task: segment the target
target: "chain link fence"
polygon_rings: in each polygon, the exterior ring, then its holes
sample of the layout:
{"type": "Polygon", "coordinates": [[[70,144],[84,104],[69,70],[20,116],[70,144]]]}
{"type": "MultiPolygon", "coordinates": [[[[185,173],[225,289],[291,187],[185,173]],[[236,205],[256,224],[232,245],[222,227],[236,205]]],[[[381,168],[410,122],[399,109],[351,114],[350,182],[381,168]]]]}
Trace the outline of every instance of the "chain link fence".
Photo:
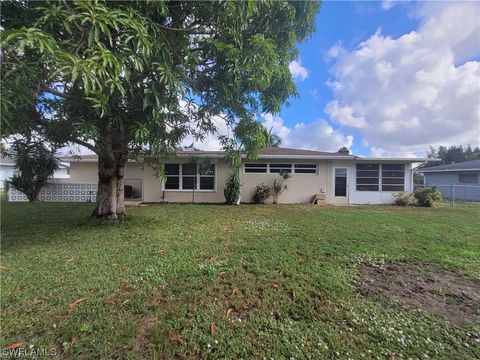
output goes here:
{"type": "Polygon", "coordinates": [[[475,203],[480,205],[480,185],[467,185],[457,184],[435,185],[422,185],[416,184],[415,189],[419,187],[429,187],[427,188],[436,187],[442,194],[444,200],[448,202],[453,206],[458,203],[475,203]]]}

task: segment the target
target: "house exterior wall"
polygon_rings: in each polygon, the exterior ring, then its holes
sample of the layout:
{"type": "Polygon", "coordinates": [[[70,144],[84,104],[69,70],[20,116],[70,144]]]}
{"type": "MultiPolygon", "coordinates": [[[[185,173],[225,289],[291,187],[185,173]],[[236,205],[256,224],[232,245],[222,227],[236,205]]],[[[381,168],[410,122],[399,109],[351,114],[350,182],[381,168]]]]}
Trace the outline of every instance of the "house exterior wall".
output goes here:
{"type": "MultiPolygon", "coordinates": [[[[308,160],[262,159],[254,161],[246,161],[250,163],[258,163],[317,164],[317,174],[298,174],[292,173],[287,182],[287,189],[283,191],[278,200],[279,203],[309,203],[315,194],[325,194],[327,203],[340,205],[345,204],[387,204],[393,202],[392,195],[396,192],[386,191],[356,191],[356,161],[308,160]],[[347,197],[336,197],[334,193],[335,173],[335,168],[347,168],[347,197]]],[[[126,169],[125,182],[129,184],[141,184],[142,201],[147,202],[192,202],[193,196],[192,190],[164,190],[162,183],[155,175],[155,171],[147,163],[129,162],[126,169]]],[[[215,186],[214,190],[196,190],[194,196],[194,202],[202,203],[221,203],[225,202],[224,189],[230,170],[224,159],[211,159],[211,163],[216,165],[215,186]]],[[[261,183],[272,186],[275,179],[280,178],[279,174],[261,173],[245,173],[243,164],[240,170],[241,186],[241,201],[247,203],[252,202],[256,186],[261,183]]],[[[72,162],[70,166],[70,182],[97,182],[97,163],[91,162],[72,162]]],[[[405,190],[412,191],[412,177],[411,164],[405,164],[405,190]]],[[[187,163],[189,159],[180,159],[171,163],[187,163]]],[[[385,163],[393,163],[389,161],[385,163]]]]}
{"type": "Polygon", "coordinates": [[[5,185],[5,181],[12,177],[14,172],[14,166],[10,164],[6,165],[1,164],[0,167],[0,189],[3,189],[5,185]]]}
{"type": "MultiPolygon", "coordinates": [[[[287,181],[287,188],[279,195],[278,203],[306,203],[311,202],[314,194],[327,193],[328,164],[326,160],[322,161],[302,160],[258,160],[256,161],[248,161],[248,163],[266,163],[273,164],[278,163],[291,164],[317,164],[317,174],[298,174],[292,173],[287,181]]],[[[272,186],[275,179],[280,179],[280,174],[260,173],[245,173],[243,165],[240,174],[242,183],[241,192],[241,202],[252,202],[256,186],[261,183],[272,186]]],[[[269,202],[273,201],[270,197],[269,202]]]]}
{"type": "MultiPolygon", "coordinates": [[[[352,161],[330,161],[328,167],[328,173],[330,174],[327,179],[327,187],[329,190],[327,193],[327,203],[336,204],[388,204],[393,203],[392,195],[398,192],[392,191],[356,191],[356,164],[360,162],[352,161]],[[335,197],[334,188],[334,184],[335,168],[347,168],[347,187],[348,189],[346,197],[335,197]]],[[[404,190],[408,191],[412,191],[412,168],[411,164],[405,164],[405,173],[404,190]]],[[[396,163],[391,161],[371,161],[363,163],[396,163]]]]}
{"type": "Polygon", "coordinates": [[[453,185],[455,185],[454,192],[454,197],[459,200],[476,201],[480,201],[480,171],[475,172],[473,171],[467,171],[463,173],[477,173],[477,183],[467,184],[463,184],[459,183],[459,176],[460,172],[456,171],[448,171],[450,172],[424,173],[424,184],[428,186],[436,186],[445,198],[452,198],[452,193],[453,185]]]}
{"type": "MultiPolygon", "coordinates": [[[[229,170],[225,160],[221,159],[211,159],[211,163],[215,165],[215,190],[196,190],[193,194],[193,190],[164,190],[161,181],[156,177],[153,169],[147,164],[145,164],[144,177],[144,202],[192,202],[192,198],[196,203],[221,203],[225,202],[224,193],[223,193],[229,170]]],[[[182,159],[180,160],[170,162],[172,163],[181,164],[186,163],[190,160],[186,159],[182,159]]]]}

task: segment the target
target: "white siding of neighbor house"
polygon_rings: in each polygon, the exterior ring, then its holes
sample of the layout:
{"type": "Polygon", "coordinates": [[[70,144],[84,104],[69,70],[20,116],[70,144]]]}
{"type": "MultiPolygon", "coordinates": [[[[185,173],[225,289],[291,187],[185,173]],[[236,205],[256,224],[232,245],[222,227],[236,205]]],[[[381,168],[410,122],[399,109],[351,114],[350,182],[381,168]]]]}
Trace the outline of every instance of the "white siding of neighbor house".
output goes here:
{"type": "Polygon", "coordinates": [[[1,164],[0,167],[0,189],[3,189],[5,184],[5,181],[12,177],[14,172],[14,166],[10,165],[11,164],[5,165],[1,164]]]}

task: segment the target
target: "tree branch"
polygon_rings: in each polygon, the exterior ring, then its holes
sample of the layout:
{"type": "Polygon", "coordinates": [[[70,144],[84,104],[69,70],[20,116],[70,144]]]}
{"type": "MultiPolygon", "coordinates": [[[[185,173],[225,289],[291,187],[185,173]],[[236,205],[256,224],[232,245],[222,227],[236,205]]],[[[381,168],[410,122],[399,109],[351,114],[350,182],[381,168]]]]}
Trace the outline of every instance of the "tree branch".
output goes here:
{"type": "Polygon", "coordinates": [[[72,137],[71,136],[68,140],[72,142],[85,147],[94,152],[98,154],[98,149],[93,145],[89,143],[79,139],[72,137]]]}
{"type": "Polygon", "coordinates": [[[59,97],[71,99],[72,98],[71,96],[57,90],[45,84],[38,84],[38,90],[41,91],[47,92],[51,94],[59,97]]]}

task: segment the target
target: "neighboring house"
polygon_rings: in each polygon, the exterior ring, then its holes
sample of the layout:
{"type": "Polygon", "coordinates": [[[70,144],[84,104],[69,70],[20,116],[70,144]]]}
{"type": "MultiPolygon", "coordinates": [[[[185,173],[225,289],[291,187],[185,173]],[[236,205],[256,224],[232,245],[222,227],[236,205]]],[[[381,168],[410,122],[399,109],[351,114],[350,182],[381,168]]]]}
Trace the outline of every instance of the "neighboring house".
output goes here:
{"type": "Polygon", "coordinates": [[[0,190],[3,190],[5,187],[6,181],[13,176],[15,167],[14,161],[11,158],[7,157],[0,156],[0,190]]]}
{"type": "Polygon", "coordinates": [[[455,199],[470,201],[480,201],[480,160],[479,160],[450,164],[446,164],[416,170],[424,175],[424,185],[429,186],[436,186],[442,193],[445,198],[452,198],[452,190],[455,199]]]}
{"type": "MultiPolygon", "coordinates": [[[[14,160],[7,156],[7,157],[0,156],[0,189],[4,189],[6,181],[10,179],[14,175],[15,171],[15,165],[14,160]]],[[[69,170],[70,172],[69,166],[70,166],[69,162],[60,162],[60,168],[54,174],[53,179],[70,179],[69,170]]]]}
{"type": "MultiPolygon", "coordinates": [[[[398,158],[376,158],[360,157],[338,153],[273,147],[261,149],[255,161],[243,159],[240,171],[242,185],[241,190],[241,202],[251,202],[257,185],[263,183],[271,186],[282,170],[291,173],[287,188],[279,197],[279,203],[309,203],[317,194],[321,202],[333,204],[376,204],[391,203],[393,193],[404,190],[412,191],[412,163],[426,161],[426,159],[398,158]]],[[[191,202],[193,189],[195,185],[195,202],[224,203],[224,187],[230,170],[224,159],[224,151],[178,151],[175,160],[165,161],[166,180],[161,182],[147,161],[141,159],[129,161],[126,169],[125,184],[131,191],[133,197],[148,202],[191,202]],[[208,174],[196,174],[194,167],[190,163],[192,158],[210,159],[211,169],[208,174]]],[[[97,155],[83,155],[67,158],[70,163],[70,182],[97,183],[97,155]]]]}

